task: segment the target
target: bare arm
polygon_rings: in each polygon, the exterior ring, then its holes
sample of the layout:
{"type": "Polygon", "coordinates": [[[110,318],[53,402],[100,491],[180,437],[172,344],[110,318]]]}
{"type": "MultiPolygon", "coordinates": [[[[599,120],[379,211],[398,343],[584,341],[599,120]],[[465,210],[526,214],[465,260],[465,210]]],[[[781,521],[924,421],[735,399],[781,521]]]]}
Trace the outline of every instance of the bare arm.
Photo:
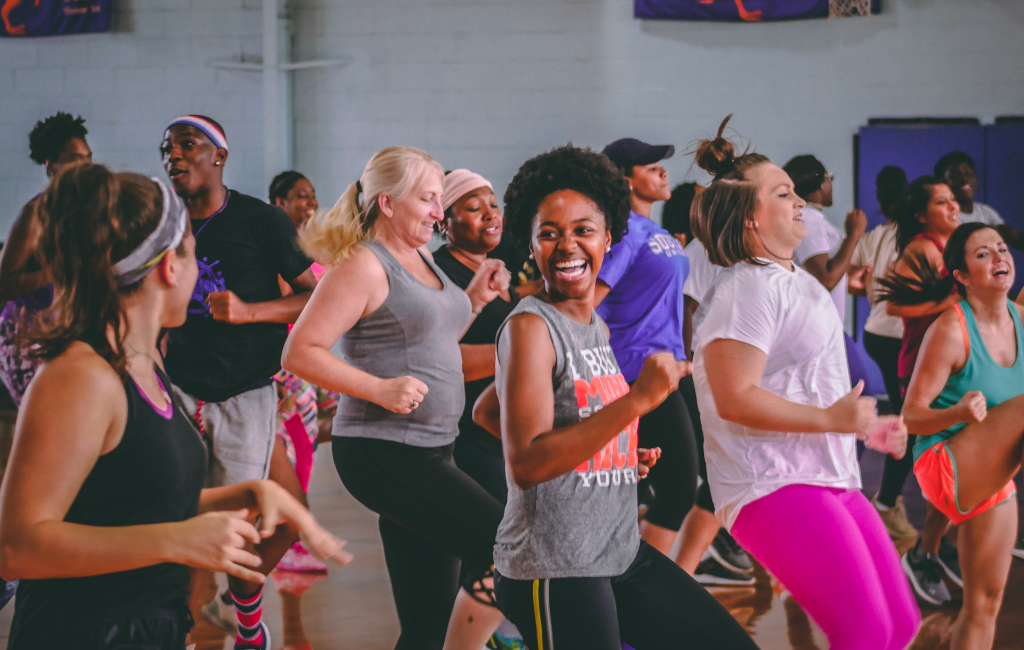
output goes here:
{"type": "Polygon", "coordinates": [[[249,580],[262,581],[258,574],[239,565],[257,566],[260,558],[242,550],[245,541],[259,542],[258,532],[237,513],[216,513],[182,522],[122,527],[99,527],[67,523],[63,519],[99,457],[118,445],[127,419],[127,404],[120,378],[99,356],[69,353],[43,366],[31,385],[18,418],[13,449],[0,496],[0,572],[7,579],[41,579],[88,576],[134,569],[169,561],[224,570],[249,580]]]}
{"type": "Polygon", "coordinates": [[[967,360],[967,353],[962,331],[956,313],[950,310],[938,318],[925,334],[905,400],[902,413],[909,433],[922,436],[932,435],[959,423],[975,421],[972,417],[968,402],[962,401],[955,406],[943,409],[934,409],[930,406],[942,390],[949,376],[962,368],[967,360]]]}
{"type": "Polygon", "coordinates": [[[719,414],[725,420],[758,430],[809,433],[824,433],[829,432],[866,434],[874,425],[877,418],[874,410],[875,402],[873,398],[860,398],[861,383],[847,395],[828,408],[795,403],[759,386],[766,362],[766,353],[752,345],[731,339],[716,339],[704,348],[704,363],[709,370],[708,379],[719,414]]]}
{"type": "Polygon", "coordinates": [[[293,292],[273,300],[255,303],[246,303],[230,291],[211,292],[207,298],[214,319],[237,324],[261,322],[282,323],[289,324],[295,322],[309,300],[317,283],[311,269],[308,269],[296,278],[288,282],[293,292]]]}
{"type": "Polygon", "coordinates": [[[845,237],[835,256],[829,258],[827,254],[821,254],[808,258],[803,265],[808,272],[820,281],[825,288],[830,291],[835,288],[850,269],[850,263],[856,243],[855,239],[851,237],[845,237]]]}
{"type": "Polygon", "coordinates": [[[503,407],[500,416],[504,452],[509,464],[512,480],[524,490],[569,472],[595,454],[635,419],[657,406],[678,384],[679,378],[688,366],[687,362],[677,362],[667,353],[652,356],[645,364],[645,370],[631,391],[590,416],[574,424],[554,429],[554,392],[549,378],[555,365],[555,353],[546,324],[534,314],[520,314],[510,320],[498,344],[501,365],[509,370],[498,396],[503,407]]]}
{"type": "Polygon", "coordinates": [[[693,358],[692,340],[693,334],[693,316],[699,307],[699,303],[689,296],[684,295],[684,316],[683,331],[684,349],[689,360],[693,358]]]}
{"type": "Polygon", "coordinates": [[[465,381],[468,382],[493,376],[495,372],[495,344],[466,344],[460,343],[460,350],[462,354],[462,365],[465,381]]]}
{"type": "Polygon", "coordinates": [[[24,297],[53,281],[51,275],[45,268],[30,272],[25,271],[26,266],[37,250],[41,231],[35,208],[37,199],[26,204],[12,226],[6,243],[0,253],[0,305],[8,301],[24,297]]]}
{"type": "Polygon", "coordinates": [[[472,417],[474,422],[500,440],[501,436],[500,405],[495,384],[492,382],[480,395],[477,399],[474,405],[472,417]]]}

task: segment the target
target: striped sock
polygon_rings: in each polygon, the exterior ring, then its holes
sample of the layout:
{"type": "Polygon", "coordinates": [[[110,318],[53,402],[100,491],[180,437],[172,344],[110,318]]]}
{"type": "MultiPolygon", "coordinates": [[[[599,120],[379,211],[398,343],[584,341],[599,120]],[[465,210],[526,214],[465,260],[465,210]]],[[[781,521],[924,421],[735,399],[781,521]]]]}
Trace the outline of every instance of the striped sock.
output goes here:
{"type": "Polygon", "coordinates": [[[264,642],[261,623],[262,613],[262,585],[256,592],[247,596],[240,596],[231,589],[231,596],[234,603],[239,624],[236,645],[244,645],[261,646],[264,642]]]}

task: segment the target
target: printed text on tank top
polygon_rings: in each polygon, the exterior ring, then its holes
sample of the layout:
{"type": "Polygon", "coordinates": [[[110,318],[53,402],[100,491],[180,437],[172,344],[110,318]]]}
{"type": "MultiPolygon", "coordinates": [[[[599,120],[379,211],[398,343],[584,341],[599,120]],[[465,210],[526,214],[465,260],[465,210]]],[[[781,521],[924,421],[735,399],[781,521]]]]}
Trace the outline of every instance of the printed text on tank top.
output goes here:
{"type": "MultiPolygon", "coordinates": [[[[609,345],[579,351],[580,356],[587,365],[592,378],[589,382],[579,373],[571,356],[566,357],[570,373],[573,378],[580,420],[588,417],[629,392],[629,386],[613,361],[614,355],[609,345]]],[[[581,480],[581,487],[613,487],[637,483],[638,420],[634,419],[624,430],[612,437],[599,452],[576,467],[575,471],[581,480]]]]}

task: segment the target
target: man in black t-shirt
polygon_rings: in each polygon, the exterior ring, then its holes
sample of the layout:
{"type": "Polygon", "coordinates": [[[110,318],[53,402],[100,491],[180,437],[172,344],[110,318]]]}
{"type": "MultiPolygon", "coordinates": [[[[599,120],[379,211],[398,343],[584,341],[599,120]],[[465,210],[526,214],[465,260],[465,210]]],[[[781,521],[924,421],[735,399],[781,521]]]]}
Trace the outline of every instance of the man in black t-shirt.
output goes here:
{"type": "MultiPolygon", "coordinates": [[[[195,239],[199,275],[184,325],[168,332],[166,366],[176,393],[205,436],[210,452],[207,486],[213,487],[268,477],[273,446],[278,397],[272,379],[278,371],[288,323],[296,321],[316,284],[309,260],[297,246],[295,225],[282,210],[223,186],[223,167],[228,157],[227,140],[220,125],[205,116],[189,115],[173,120],[165,132],[161,150],[164,166],[177,194],[186,202],[195,239]],[[283,297],[278,281],[279,274],[295,292],[283,297]]],[[[269,647],[269,639],[260,615],[261,586],[228,576],[239,622],[236,649],[269,647]]],[[[295,539],[283,529],[259,545],[263,564],[258,570],[268,574],[295,539]]]]}

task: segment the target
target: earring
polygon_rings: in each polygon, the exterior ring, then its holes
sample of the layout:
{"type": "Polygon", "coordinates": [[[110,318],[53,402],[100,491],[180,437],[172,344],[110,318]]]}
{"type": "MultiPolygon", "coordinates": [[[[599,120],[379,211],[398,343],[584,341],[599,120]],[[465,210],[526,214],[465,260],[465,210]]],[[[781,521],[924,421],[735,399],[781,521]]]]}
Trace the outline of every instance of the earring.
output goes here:
{"type": "Polygon", "coordinates": [[[220,166],[221,164],[221,162],[219,161],[215,161],[214,164],[214,166],[220,166]]]}
{"type": "Polygon", "coordinates": [[[610,252],[612,246],[608,245],[606,247],[605,253],[610,252]]]}
{"type": "Polygon", "coordinates": [[[534,254],[532,250],[531,250],[528,257],[529,257],[530,260],[533,260],[534,258],[534,254]]]}

